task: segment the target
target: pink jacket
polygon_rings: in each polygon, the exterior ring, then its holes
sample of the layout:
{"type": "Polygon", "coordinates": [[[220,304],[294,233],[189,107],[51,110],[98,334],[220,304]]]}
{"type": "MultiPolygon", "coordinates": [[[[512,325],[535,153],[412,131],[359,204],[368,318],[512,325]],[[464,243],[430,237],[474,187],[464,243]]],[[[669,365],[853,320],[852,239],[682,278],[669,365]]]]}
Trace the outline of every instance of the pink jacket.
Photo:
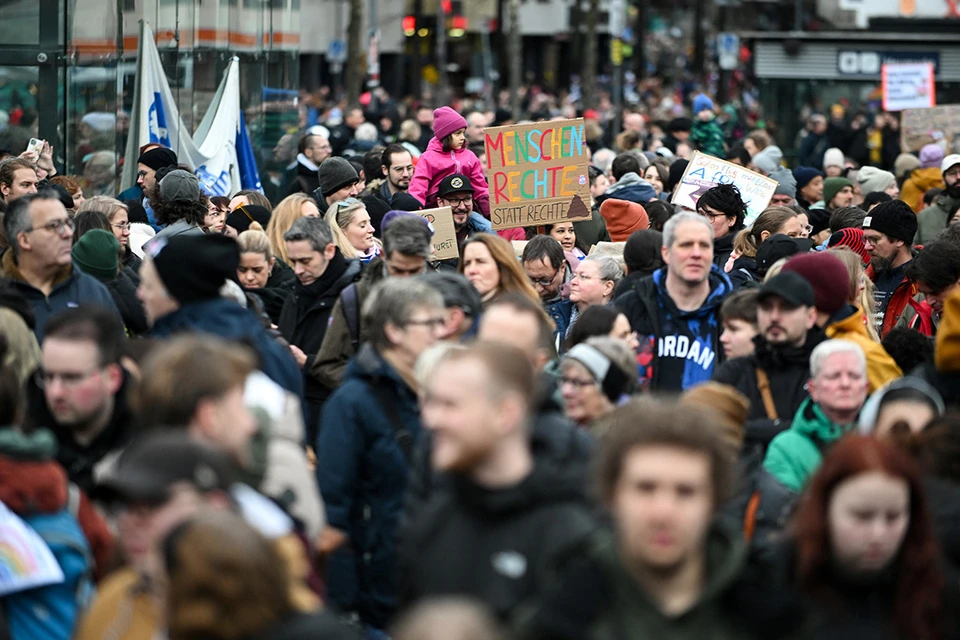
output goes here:
{"type": "Polygon", "coordinates": [[[413,196],[427,208],[435,208],[437,204],[437,192],[441,181],[448,176],[458,173],[468,177],[475,191],[474,201],[485,218],[490,219],[488,187],[479,158],[467,148],[454,151],[444,152],[441,141],[433,137],[429,143],[427,149],[420,157],[408,190],[409,195],[413,196]]]}

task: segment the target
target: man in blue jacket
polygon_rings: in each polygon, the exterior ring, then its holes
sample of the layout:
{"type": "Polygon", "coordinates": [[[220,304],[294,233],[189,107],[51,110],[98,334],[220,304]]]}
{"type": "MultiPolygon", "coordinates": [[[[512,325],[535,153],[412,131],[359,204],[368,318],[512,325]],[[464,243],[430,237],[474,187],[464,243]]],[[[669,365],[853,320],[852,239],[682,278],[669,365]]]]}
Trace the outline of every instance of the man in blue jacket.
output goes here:
{"type": "Polygon", "coordinates": [[[235,281],[239,259],[239,247],[235,240],[221,235],[181,235],[157,239],[147,244],[145,258],[140,272],[141,282],[137,295],[143,303],[153,338],[164,338],[187,332],[211,333],[225,339],[244,342],[258,353],[260,370],[283,388],[303,399],[303,377],[289,350],[269,335],[258,317],[232,299],[222,298],[219,293],[228,280],[235,281]]]}
{"type": "Polygon", "coordinates": [[[38,342],[42,342],[46,321],[58,312],[84,305],[99,305],[120,316],[119,312],[107,288],[95,278],[82,272],[73,265],[71,254],[74,224],[55,192],[44,191],[19,198],[11,203],[4,219],[4,229],[11,248],[2,256],[2,274],[30,303],[36,318],[35,331],[38,342]]]}
{"type": "Polygon", "coordinates": [[[324,404],[316,448],[318,484],[326,505],[328,525],[319,542],[320,551],[327,555],[327,586],[330,601],[342,610],[355,615],[367,629],[369,638],[379,638],[396,608],[398,596],[395,574],[397,532],[415,445],[421,434],[417,384],[413,372],[418,356],[440,337],[447,317],[441,293],[417,278],[389,278],[378,284],[364,304],[364,321],[370,329],[370,341],[363,344],[349,363],[343,382],[324,404]]]}

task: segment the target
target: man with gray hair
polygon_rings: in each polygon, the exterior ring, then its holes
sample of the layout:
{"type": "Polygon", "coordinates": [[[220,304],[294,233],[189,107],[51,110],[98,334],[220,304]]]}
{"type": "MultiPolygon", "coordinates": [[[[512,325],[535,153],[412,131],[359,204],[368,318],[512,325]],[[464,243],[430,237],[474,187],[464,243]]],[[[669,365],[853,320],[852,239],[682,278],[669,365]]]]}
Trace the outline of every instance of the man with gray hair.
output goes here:
{"type": "Polygon", "coordinates": [[[328,525],[319,542],[320,551],[328,556],[326,582],[329,598],[340,610],[355,613],[368,631],[368,637],[378,637],[397,608],[397,589],[393,576],[395,568],[395,543],[414,447],[422,431],[413,368],[421,353],[438,341],[446,320],[442,294],[418,278],[388,278],[372,289],[363,306],[364,324],[369,328],[367,339],[350,363],[342,383],[324,405],[319,436],[316,443],[318,485],[326,503],[328,525]]]}
{"type": "Polygon", "coordinates": [[[867,363],[865,354],[858,344],[849,340],[834,339],[823,342],[814,349],[810,358],[810,378],[807,383],[810,397],[801,404],[789,429],[774,438],[767,451],[763,467],[787,488],[796,493],[800,493],[809,477],[813,475],[821,463],[825,450],[847,433],[856,429],[857,419],[868,393],[867,363]]]}
{"type": "Polygon", "coordinates": [[[321,347],[334,306],[343,289],[360,278],[362,265],[358,259],[347,260],[335,245],[330,225],[325,219],[318,217],[303,217],[298,219],[284,235],[289,264],[293,267],[297,278],[292,295],[285,301],[278,322],[278,329],[290,346],[290,350],[305,375],[305,400],[307,419],[308,442],[314,442],[321,405],[330,392],[308,373],[321,347]]]}
{"type": "Polygon", "coordinates": [[[615,299],[614,304],[624,313],[640,340],[642,356],[649,355],[642,378],[654,390],[680,391],[709,380],[724,357],[719,341],[722,324],[719,318],[721,301],[733,290],[730,281],[724,272],[713,264],[714,232],[712,224],[705,218],[690,212],[681,212],[670,218],[664,226],[661,253],[665,266],[637,283],[636,287],[615,299]]]}
{"type": "Polygon", "coordinates": [[[75,225],[55,192],[46,190],[39,193],[25,195],[9,203],[3,222],[10,249],[3,255],[0,276],[10,281],[13,288],[29,301],[36,320],[34,329],[37,341],[42,343],[46,321],[59,312],[82,305],[98,305],[120,316],[119,312],[108,289],[96,279],[77,268],[71,260],[71,243],[75,225]]]}
{"type": "Polygon", "coordinates": [[[373,260],[367,265],[360,280],[344,289],[332,310],[329,324],[320,349],[309,370],[310,375],[332,392],[341,384],[350,358],[357,353],[360,344],[369,339],[369,327],[361,313],[365,300],[374,286],[384,279],[401,278],[419,275],[425,272],[431,251],[431,232],[426,220],[415,214],[405,214],[394,217],[386,218],[382,233],[383,237],[383,250],[380,257],[373,260]]]}

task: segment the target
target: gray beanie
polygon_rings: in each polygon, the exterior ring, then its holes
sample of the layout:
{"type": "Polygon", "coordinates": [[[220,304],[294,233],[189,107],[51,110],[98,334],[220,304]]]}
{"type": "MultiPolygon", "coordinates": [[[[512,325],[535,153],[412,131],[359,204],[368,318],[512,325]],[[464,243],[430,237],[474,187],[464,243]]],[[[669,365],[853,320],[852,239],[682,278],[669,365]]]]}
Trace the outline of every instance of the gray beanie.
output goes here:
{"type": "Polygon", "coordinates": [[[775,195],[787,195],[792,198],[796,198],[796,192],[797,182],[791,171],[785,168],[779,168],[768,176],[777,181],[778,185],[775,191],[775,195]]]}
{"type": "Polygon", "coordinates": [[[754,155],[752,159],[752,163],[761,174],[768,176],[778,168],[783,157],[781,149],[777,146],[771,145],[754,155]]]}
{"type": "Polygon", "coordinates": [[[863,195],[874,192],[883,192],[896,180],[895,176],[890,172],[871,166],[864,166],[858,170],[857,178],[861,191],[863,195]]]}
{"type": "Polygon", "coordinates": [[[348,160],[338,156],[334,156],[327,159],[321,164],[318,170],[319,185],[321,192],[325,198],[345,187],[353,184],[359,181],[359,176],[357,172],[348,160]]]}
{"type": "Polygon", "coordinates": [[[184,170],[174,170],[162,178],[159,184],[159,193],[161,198],[166,202],[199,202],[201,197],[201,191],[198,178],[194,174],[184,170]]]}

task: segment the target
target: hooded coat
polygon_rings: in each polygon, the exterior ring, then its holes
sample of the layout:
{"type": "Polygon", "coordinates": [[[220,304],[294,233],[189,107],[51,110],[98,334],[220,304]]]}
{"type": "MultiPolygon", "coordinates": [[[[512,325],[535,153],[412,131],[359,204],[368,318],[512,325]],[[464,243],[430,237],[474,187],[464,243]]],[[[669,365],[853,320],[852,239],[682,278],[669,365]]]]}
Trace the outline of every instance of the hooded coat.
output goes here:
{"type": "Polygon", "coordinates": [[[692,311],[680,311],[670,297],[666,287],[667,268],[660,269],[651,276],[640,281],[634,289],[615,299],[614,304],[626,316],[640,341],[641,349],[652,349],[652,359],[644,376],[651,380],[651,388],[655,390],[679,391],[711,379],[716,366],[723,360],[723,351],[720,347],[719,336],[722,329],[719,317],[719,308],[723,300],[732,290],[731,280],[714,264],[709,276],[710,292],[699,309],[692,311]]]}
{"type": "Polygon", "coordinates": [[[781,433],[774,438],[769,447],[764,462],[764,468],[786,487],[797,494],[801,491],[809,478],[816,472],[822,462],[824,452],[828,447],[855,428],[855,424],[845,425],[837,425],[832,422],[812,399],[809,398],[803,402],[792,423],[790,429],[781,433]]]}
{"type": "Polygon", "coordinates": [[[596,527],[596,520],[587,500],[582,476],[541,457],[529,475],[514,486],[494,489],[481,486],[463,475],[451,476],[449,485],[435,493],[401,535],[399,559],[402,604],[410,605],[424,598],[458,595],[474,598],[484,603],[502,620],[510,621],[521,607],[540,595],[552,578],[554,570],[579,547],[596,527]]]}
{"type": "Polygon", "coordinates": [[[951,214],[960,204],[960,199],[942,193],[932,205],[920,211],[917,215],[918,229],[914,239],[914,245],[924,245],[933,242],[936,238],[937,234],[948,226],[951,214]]]}
{"type": "Polygon", "coordinates": [[[618,181],[609,187],[605,193],[596,199],[598,205],[608,199],[626,200],[641,205],[656,199],[658,195],[652,185],[635,172],[628,172],[620,177],[618,181]]]}
{"type": "Polygon", "coordinates": [[[882,345],[871,338],[863,322],[863,314],[858,308],[848,305],[835,314],[825,328],[825,333],[828,339],[842,339],[851,341],[860,346],[866,356],[869,387],[868,391],[871,393],[904,374],[891,356],[885,350],[882,345]]]}
{"type": "Polygon", "coordinates": [[[903,184],[899,198],[905,202],[917,213],[924,209],[923,202],[923,196],[930,188],[941,188],[945,186],[942,173],[939,167],[928,167],[914,170],[910,176],[903,184]]]}

